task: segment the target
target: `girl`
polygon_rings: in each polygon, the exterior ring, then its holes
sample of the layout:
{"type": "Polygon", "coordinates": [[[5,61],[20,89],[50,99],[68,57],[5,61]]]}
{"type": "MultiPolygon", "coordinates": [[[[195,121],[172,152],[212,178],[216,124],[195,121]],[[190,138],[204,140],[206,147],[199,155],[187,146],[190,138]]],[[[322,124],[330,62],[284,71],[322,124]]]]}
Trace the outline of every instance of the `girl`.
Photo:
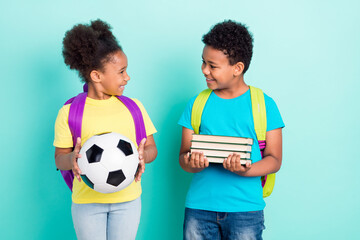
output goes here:
{"type": "Polygon", "coordinates": [[[72,170],[74,175],[71,211],[75,230],[78,239],[95,240],[106,239],[110,240],[117,239],[135,239],[140,219],[141,209],[141,189],[140,180],[145,168],[145,163],[150,163],[157,157],[157,151],[153,136],[156,130],[142,104],[138,100],[133,99],[141,110],[146,128],[147,138],[142,140],[138,147],[140,164],[134,182],[124,189],[118,192],[107,194],[96,192],[81,181],[80,172],[77,162],[81,146],[86,140],[94,135],[106,132],[116,132],[128,137],[136,144],[136,139],[134,123],[130,111],[115,97],[122,94],[130,78],[127,72],[127,57],[111,31],[111,27],[106,23],[100,20],[95,20],[88,25],[80,24],[75,26],[65,34],[63,42],[63,53],[65,64],[78,71],[79,75],[88,86],[88,91],[83,116],[81,138],[78,138],[74,148],[72,137],[68,123],[68,119],[70,104],[64,106],[60,109],[55,125],[55,162],[58,169],[63,170],[72,170]]]}

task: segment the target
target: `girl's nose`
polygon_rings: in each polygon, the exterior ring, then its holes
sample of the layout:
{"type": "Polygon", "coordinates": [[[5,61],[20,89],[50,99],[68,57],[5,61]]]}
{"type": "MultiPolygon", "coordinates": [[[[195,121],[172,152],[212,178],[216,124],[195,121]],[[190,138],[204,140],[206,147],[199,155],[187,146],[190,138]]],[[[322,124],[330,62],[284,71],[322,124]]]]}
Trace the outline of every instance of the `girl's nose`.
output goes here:
{"type": "Polygon", "coordinates": [[[126,73],[126,75],[124,79],[125,81],[129,81],[130,80],[130,76],[126,73]]]}

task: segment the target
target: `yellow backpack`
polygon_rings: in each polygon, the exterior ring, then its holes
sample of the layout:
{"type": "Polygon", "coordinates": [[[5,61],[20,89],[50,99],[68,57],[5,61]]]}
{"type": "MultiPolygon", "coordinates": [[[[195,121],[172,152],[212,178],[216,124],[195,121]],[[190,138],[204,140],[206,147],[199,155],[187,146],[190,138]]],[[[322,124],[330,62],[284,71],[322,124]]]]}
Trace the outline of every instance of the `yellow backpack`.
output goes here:
{"type": "MultiPolygon", "coordinates": [[[[250,86],[250,91],[254,124],[254,126],[261,153],[261,156],[263,156],[263,151],[266,145],[266,130],[267,126],[266,109],[265,104],[264,95],[261,89],[250,86]]],[[[199,134],[199,130],[201,122],[202,113],[206,103],[212,91],[211,89],[206,89],[199,94],[195,100],[192,109],[191,120],[191,124],[194,130],[195,134],[199,134]]],[[[275,173],[260,177],[261,178],[263,190],[263,198],[268,197],[272,192],[274,187],[275,181],[275,173]]]]}

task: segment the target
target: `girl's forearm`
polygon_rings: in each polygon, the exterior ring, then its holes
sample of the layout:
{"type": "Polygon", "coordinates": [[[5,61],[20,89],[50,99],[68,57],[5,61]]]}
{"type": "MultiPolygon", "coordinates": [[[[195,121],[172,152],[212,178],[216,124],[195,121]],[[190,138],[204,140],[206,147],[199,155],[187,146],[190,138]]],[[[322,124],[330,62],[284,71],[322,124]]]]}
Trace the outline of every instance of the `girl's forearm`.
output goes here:
{"type": "Polygon", "coordinates": [[[155,160],[155,159],[157,156],[157,149],[155,145],[148,145],[150,146],[145,146],[144,151],[144,159],[145,163],[150,163],[155,160]]]}
{"type": "Polygon", "coordinates": [[[68,153],[64,153],[58,154],[55,156],[55,160],[56,166],[59,170],[70,170],[72,169],[71,160],[72,156],[72,152],[68,153]]]}

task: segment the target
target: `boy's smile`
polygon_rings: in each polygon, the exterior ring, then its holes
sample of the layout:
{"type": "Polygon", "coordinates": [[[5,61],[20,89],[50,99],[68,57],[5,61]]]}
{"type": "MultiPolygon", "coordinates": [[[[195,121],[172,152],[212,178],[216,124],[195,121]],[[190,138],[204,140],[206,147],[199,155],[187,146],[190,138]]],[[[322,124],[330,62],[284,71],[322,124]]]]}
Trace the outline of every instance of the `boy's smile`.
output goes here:
{"type": "Polygon", "coordinates": [[[246,86],[243,80],[243,73],[242,75],[243,67],[243,63],[237,63],[231,66],[228,57],[223,51],[216,49],[210,46],[206,45],[203,50],[203,56],[202,54],[203,61],[201,69],[206,79],[207,86],[216,92],[237,92],[241,86],[245,85],[246,86]]]}
{"type": "Polygon", "coordinates": [[[230,83],[234,81],[233,70],[233,66],[230,65],[227,56],[221,51],[214,48],[210,46],[205,46],[203,50],[203,54],[202,56],[203,60],[202,67],[202,71],[206,79],[207,84],[209,88],[213,90],[218,89],[227,88],[230,83]]]}

